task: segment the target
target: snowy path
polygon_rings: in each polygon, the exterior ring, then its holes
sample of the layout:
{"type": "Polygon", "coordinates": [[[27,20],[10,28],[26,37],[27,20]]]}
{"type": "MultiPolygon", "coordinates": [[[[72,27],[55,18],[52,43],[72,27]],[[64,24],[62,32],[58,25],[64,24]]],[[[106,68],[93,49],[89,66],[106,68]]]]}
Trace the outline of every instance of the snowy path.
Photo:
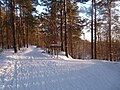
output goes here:
{"type": "Polygon", "coordinates": [[[0,63],[0,90],[120,90],[120,63],[108,62],[103,61],[87,60],[72,60],[54,59],[52,58],[48,55],[44,53],[41,53],[41,49],[38,49],[34,47],[30,47],[28,50],[21,53],[16,54],[7,56],[8,60],[2,60],[0,63]],[[2,64],[3,62],[4,64],[4,65],[2,64]]]}

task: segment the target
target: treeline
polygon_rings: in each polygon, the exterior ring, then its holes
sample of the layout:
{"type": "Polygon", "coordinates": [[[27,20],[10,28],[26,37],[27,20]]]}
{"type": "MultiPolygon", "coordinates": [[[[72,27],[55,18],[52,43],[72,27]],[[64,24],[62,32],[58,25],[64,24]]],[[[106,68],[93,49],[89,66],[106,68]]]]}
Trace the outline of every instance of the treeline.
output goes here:
{"type": "Polygon", "coordinates": [[[118,0],[92,0],[92,8],[91,13],[92,11],[91,18],[91,38],[92,36],[91,41],[91,52],[92,58],[99,59],[103,59],[112,60],[110,61],[115,60],[119,60],[120,58],[120,45],[119,47],[120,41],[120,13],[119,15],[120,9],[119,10],[120,1],[118,0]]]}
{"type": "Polygon", "coordinates": [[[78,49],[77,45],[81,43],[77,43],[81,40],[80,37],[82,30],[86,23],[86,19],[82,19],[79,15],[79,7],[77,6],[77,2],[73,0],[45,0],[41,0],[41,5],[46,7],[45,10],[45,12],[41,13],[41,31],[45,36],[45,47],[50,48],[51,43],[52,41],[56,42],[60,42],[61,44],[61,51],[65,51],[67,57],[69,53],[72,57],[76,58],[76,50],[78,50],[78,49]]]}
{"type": "Polygon", "coordinates": [[[120,13],[119,15],[120,9],[119,10],[120,1],[118,0],[40,0],[40,3],[36,0],[1,0],[0,3],[0,47],[3,48],[13,48],[16,53],[21,47],[28,47],[29,44],[37,45],[37,46],[50,49],[51,47],[51,42],[56,42],[61,44],[60,50],[66,52],[66,56],[70,55],[75,58],[87,58],[98,59],[115,60],[119,60],[120,58],[120,45],[119,47],[120,41],[120,13]],[[79,36],[84,35],[83,31],[84,29],[88,30],[91,35],[91,41],[83,40],[79,36]],[[36,9],[37,5],[44,6],[44,12],[38,13],[36,9]],[[88,4],[92,4],[88,8],[79,6],[78,5],[86,4],[87,2],[91,2],[88,4]],[[80,13],[85,13],[86,17],[80,15],[80,13]]]}
{"type": "Polygon", "coordinates": [[[13,48],[15,53],[22,47],[28,47],[28,44],[30,44],[34,43],[35,37],[36,31],[35,33],[37,26],[38,28],[39,24],[38,18],[33,15],[33,13],[36,13],[36,5],[38,5],[38,1],[32,0],[1,0],[0,3],[0,47],[4,49],[8,49],[13,48]]]}
{"type": "Polygon", "coordinates": [[[48,6],[45,8],[46,12],[47,13],[42,13],[42,29],[47,37],[46,38],[46,47],[49,47],[50,43],[50,41],[54,40],[57,41],[61,41],[62,45],[61,50],[67,51],[71,56],[75,58],[84,58],[88,57],[94,59],[98,59],[115,60],[119,60],[120,58],[120,45],[119,47],[120,41],[119,42],[120,36],[120,13],[119,15],[120,9],[119,10],[120,1],[118,0],[79,0],[81,1],[75,0],[51,0],[45,1],[47,0],[41,0],[41,5],[46,6],[48,6]],[[91,36],[91,40],[90,42],[85,40],[85,41],[80,39],[80,35],[84,34],[82,33],[83,29],[88,29],[89,32],[90,30],[91,36]],[[82,9],[79,9],[78,6],[78,2],[80,6],[82,3],[86,4],[86,2],[90,2],[91,4],[89,8],[86,8],[82,7],[82,9]],[[86,14],[87,17],[85,17],[78,14],[82,13],[82,12],[86,14]]]}

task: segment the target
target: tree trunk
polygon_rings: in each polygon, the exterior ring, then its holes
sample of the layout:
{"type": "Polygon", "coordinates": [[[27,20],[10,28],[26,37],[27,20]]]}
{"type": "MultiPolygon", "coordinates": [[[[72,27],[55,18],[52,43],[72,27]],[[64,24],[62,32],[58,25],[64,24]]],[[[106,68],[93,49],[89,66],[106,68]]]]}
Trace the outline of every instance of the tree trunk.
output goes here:
{"type": "Polygon", "coordinates": [[[67,6],[66,5],[67,1],[65,0],[64,1],[64,11],[65,23],[65,54],[68,58],[68,53],[67,48],[68,50],[67,41],[67,26],[66,15],[67,11],[65,10],[67,10],[67,6]]]}
{"type": "Polygon", "coordinates": [[[94,30],[95,28],[94,35],[94,59],[98,58],[97,57],[97,48],[96,50],[97,46],[96,48],[97,40],[96,34],[97,30],[97,26],[96,17],[96,0],[94,0],[94,5],[95,13],[94,18],[95,16],[94,23],[94,28],[95,26],[94,30]]]}
{"type": "Polygon", "coordinates": [[[111,48],[111,0],[108,0],[108,18],[109,28],[108,32],[109,36],[109,60],[112,61],[111,48]]]}
{"type": "Polygon", "coordinates": [[[9,43],[10,45],[9,40],[10,40],[9,37],[10,39],[9,35],[8,22],[8,16],[7,18],[8,13],[7,0],[5,1],[6,5],[5,10],[6,15],[5,22],[6,34],[7,45],[7,49],[11,48],[10,47],[10,46],[9,43]]]}
{"type": "Polygon", "coordinates": [[[17,53],[16,38],[16,34],[15,25],[15,4],[14,0],[11,0],[10,5],[11,3],[11,23],[12,21],[11,25],[12,23],[11,27],[13,34],[13,44],[14,52],[17,53]]]}
{"type": "Polygon", "coordinates": [[[25,37],[26,39],[25,35],[26,37],[25,33],[26,35],[25,30],[25,26],[26,28],[25,23],[25,14],[23,12],[23,19],[24,17],[22,24],[23,22],[23,30],[22,34],[23,40],[23,46],[24,48],[26,44],[25,37]]]}
{"type": "Polygon", "coordinates": [[[61,22],[60,26],[61,34],[60,32],[61,38],[61,51],[63,51],[63,27],[62,29],[63,23],[63,17],[62,19],[63,14],[62,11],[63,13],[62,4],[62,0],[60,0],[61,6],[60,14],[61,16],[61,22]]]}
{"type": "Polygon", "coordinates": [[[27,28],[26,33],[26,39],[27,49],[28,47],[29,42],[28,35],[29,35],[28,32],[29,28],[28,19],[27,20],[27,25],[26,30],[27,28]]]}
{"type": "Polygon", "coordinates": [[[92,7],[91,20],[91,59],[95,58],[93,56],[94,51],[93,53],[93,18],[94,8],[93,4],[94,6],[94,0],[92,0],[92,7]]]}

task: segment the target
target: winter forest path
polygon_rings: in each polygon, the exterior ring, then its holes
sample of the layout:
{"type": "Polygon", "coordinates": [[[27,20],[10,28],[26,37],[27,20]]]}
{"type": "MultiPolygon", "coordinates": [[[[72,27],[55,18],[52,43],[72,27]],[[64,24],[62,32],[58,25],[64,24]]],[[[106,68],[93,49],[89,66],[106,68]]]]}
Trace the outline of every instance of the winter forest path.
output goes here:
{"type": "Polygon", "coordinates": [[[31,46],[33,47],[28,48],[28,50],[23,50],[23,51],[13,55],[14,54],[6,55],[7,59],[8,60],[2,60],[6,62],[6,64],[2,65],[0,65],[1,66],[0,77],[0,90],[120,90],[120,63],[116,63],[103,61],[87,60],[66,60],[54,58],[54,59],[49,55],[45,53],[42,53],[42,50],[38,48],[31,46]]]}

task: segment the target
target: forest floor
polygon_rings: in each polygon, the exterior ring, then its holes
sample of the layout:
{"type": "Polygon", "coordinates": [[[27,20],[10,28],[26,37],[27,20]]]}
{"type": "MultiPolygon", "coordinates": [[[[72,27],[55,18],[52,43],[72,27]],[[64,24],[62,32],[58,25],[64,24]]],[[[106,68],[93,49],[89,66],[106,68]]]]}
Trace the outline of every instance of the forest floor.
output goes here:
{"type": "Polygon", "coordinates": [[[101,60],[81,60],[75,59],[63,58],[66,56],[59,56],[59,58],[53,58],[43,50],[34,46],[30,46],[27,50],[27,48],[20,49],[22,50],[15,54],[14,54],[12,50],[7,50],[3,51],[0,55],[0,90],[120,90],[120,63],[118,62],[113,62],[101,60]]]}

